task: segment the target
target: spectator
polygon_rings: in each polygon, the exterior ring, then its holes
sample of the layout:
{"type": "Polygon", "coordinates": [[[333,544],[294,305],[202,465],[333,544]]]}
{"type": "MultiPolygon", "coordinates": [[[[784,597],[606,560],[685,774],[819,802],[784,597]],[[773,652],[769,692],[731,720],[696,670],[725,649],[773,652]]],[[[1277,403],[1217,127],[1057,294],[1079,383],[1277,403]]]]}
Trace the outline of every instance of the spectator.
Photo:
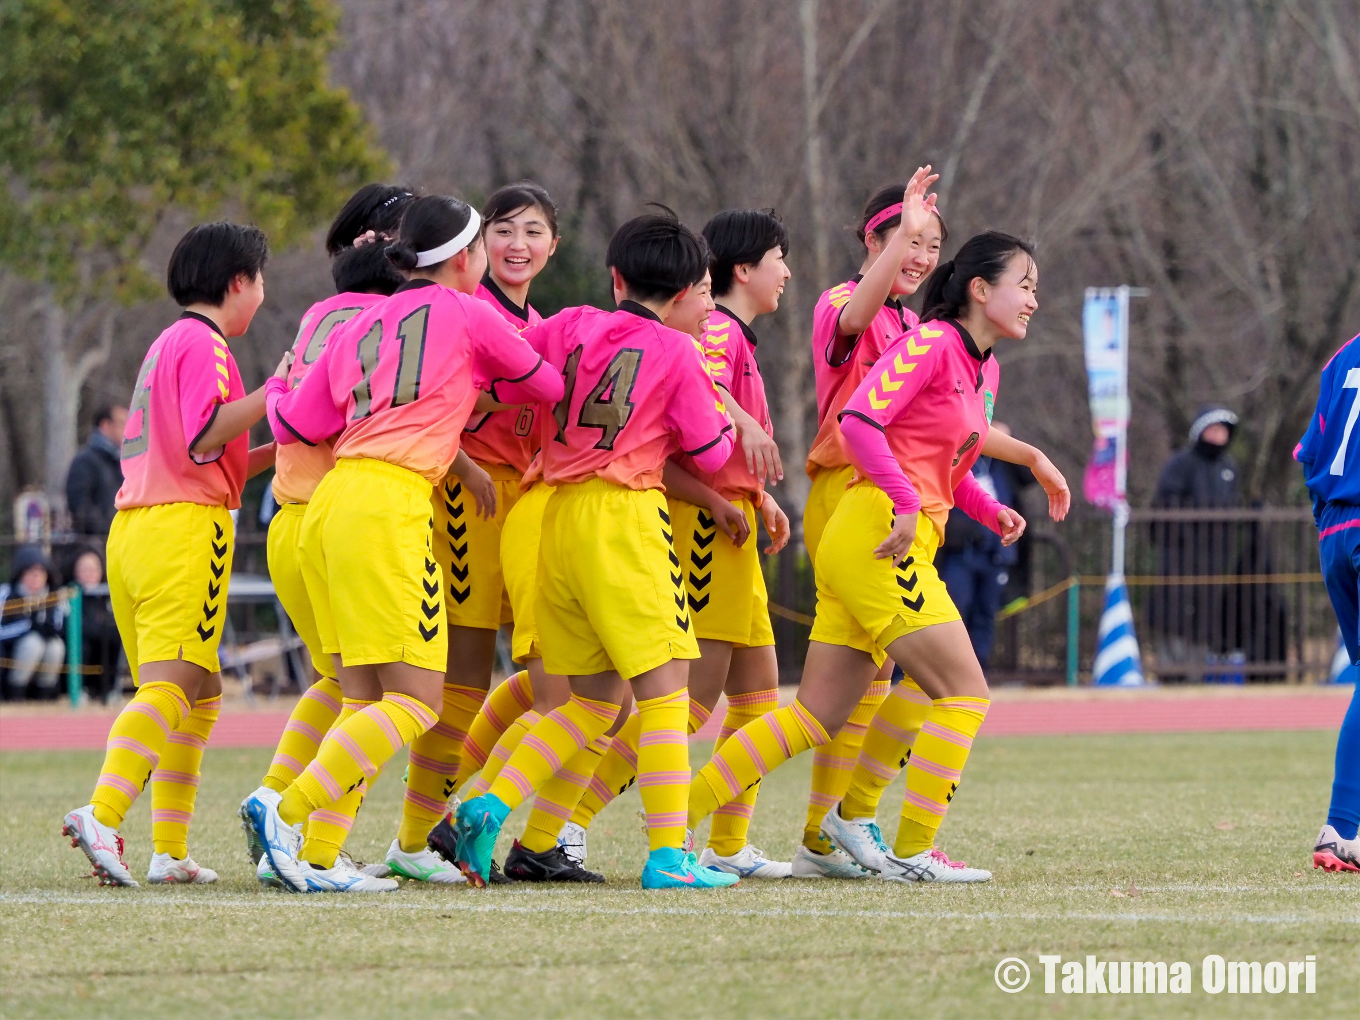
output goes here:
{"type": "Polygon", "coordinates": [[[100,671],[85,673],[84,684],[89,698],[107,702],[120,692],[118,686],[121,641],[107,593],[98,591],[105,578],[104,562],[98,551],[91,547],[84,547],[78,551],[71,570],[72,579],[82,589],[82,664],[88,667],[98,667],[100,671]]]}
{"type": "Polygon", "coordinates": [[[80,535],[107,536],[115,512],[114,499],[123,479],[120,462],[120,449],[128,414],[127,408],[120,406],[103,406],[94,414],[94,429],[85,445],[72,460],[66,483],[66,497],[73,530],[80,535]]]}
{"type": "Polygon", "coordinates": [[[38,547],[26,546],[16,550],[10,584],[0,584],[0,646],[4,656],[15,663],[9,668],[6,685],[8,697],[24,698],[31,681],[35,684],[39,697],[55,697],[65,650],[64,634],[67,612],[65,601],[52,599],[53,572],[38,547]]]}

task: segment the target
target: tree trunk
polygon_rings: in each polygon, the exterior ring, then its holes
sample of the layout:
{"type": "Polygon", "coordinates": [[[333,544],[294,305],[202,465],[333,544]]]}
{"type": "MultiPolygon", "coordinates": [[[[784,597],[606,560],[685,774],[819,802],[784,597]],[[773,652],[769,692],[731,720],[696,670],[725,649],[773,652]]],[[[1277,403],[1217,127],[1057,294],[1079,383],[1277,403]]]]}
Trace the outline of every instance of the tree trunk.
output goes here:
{"type": "Polygon", "coordinates": [[[68,319],[66,311],[54,295],[49,292],[42,297],[44,348],[44,404],[43,408],[45,457],[44,484],[54,508],[64,507],[65,482],[70,463],[77,450],[77,424],[79,385],[68,350],[68,319]]]}

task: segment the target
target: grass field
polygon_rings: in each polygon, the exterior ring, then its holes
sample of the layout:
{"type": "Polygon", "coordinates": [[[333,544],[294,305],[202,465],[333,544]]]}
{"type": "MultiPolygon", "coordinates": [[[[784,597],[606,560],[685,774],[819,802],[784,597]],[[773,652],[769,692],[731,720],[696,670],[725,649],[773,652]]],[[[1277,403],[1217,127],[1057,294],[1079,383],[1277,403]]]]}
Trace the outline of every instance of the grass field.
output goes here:
{"type": "MultiPolygon", "coordinates": [[[[293,897],[259,889],[248,866],[233,810],[269,761],[268,751],[209,751],[191,845],[197,859],[223,872],[214,888],[103,890],[58,833],[62,812],[84,802],[100,758],[95,752],[0,754],[0,1011],[6,1016],[908,1016],[1346,1016],[1360,1000],[1360,877],[1314,872],[1308,850],[1325,812],[1334,736],[1323,732],[1006,739],[979,740],[941,839],[952,856],[993,869],[996,880],[981,887],[916,887],[874,882],[743,883],[736,890],[707,893],[642,893],[636,882],[645,848],[633,790],[605,811],[591,832],[591,864],[609,876],[606,888],[405,889],[377,897],[293,897]],[[1040,953],[1073,959],[1189,961],[1195,990],[1189,995],[1044,995],[1040,953]],[[1201,989],[1201,960],[1212,952],[1231,960],[1286,961],[1317,956],[1316,995],[1210,995],[1201,989]],[[1025,959],[1035,979],[1018,995],[999,992],[992,975],[1000,959],[1025,959]]],[[[806,755],[767,780],[757,811],[752,838],[772,854],[790,855],[801,827],[810,761],[806,755]]],[[[393,763],[362,811],[350,844],[357,858],[378,858],[396,829],[401,762],[393,763]]],[[[135,874],[143,875],[149,852],[149,805],[141,803],[124,827],[135,874]]],[[[884,800],[885,829],[895,829],[901,779],[884,800]]]]}

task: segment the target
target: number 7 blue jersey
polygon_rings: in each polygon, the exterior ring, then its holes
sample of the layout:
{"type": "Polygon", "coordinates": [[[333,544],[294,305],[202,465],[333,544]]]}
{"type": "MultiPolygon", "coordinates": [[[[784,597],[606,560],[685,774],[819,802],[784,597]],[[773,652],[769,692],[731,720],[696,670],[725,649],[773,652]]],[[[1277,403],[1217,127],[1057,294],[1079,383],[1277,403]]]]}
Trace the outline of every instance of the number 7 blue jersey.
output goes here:
{"type": "Polygon", "coordinates": [[[1303,466],[1307,487],[1313,500],[1315,516],[1321,529],[1360,515],[1360,437],[1356,419],[1360,416],[1360,341],[1358,336],[1342,347],[1323,368],[1317,406],[1307,430],[1295,451],[1295,459],[1303,466]]]}

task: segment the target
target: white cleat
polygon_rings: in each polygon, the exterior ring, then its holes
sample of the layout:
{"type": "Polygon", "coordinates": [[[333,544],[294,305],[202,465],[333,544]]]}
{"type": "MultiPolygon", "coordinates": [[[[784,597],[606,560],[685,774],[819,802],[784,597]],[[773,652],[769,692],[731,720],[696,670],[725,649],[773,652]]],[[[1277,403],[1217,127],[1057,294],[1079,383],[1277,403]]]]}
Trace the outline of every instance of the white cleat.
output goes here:
{"type": "Polygon", "coordinates": [[[579,825],[568,821],[558,835],[557,844],[562,847],[567,858],[579,865],[584,865],[587,855],[587,830],[579,825]]]}
{"type": "Polygon", "coordinates": [[[846,819],[841,817],[839,802],[827,812],[820,825],[820,831],[831,843],[845,852],[861,866],[875,873],[883,872],[889,849],[883,841],[879,828],[874,818],[846,819]]]}
{"type": "Polygon", "coordinates": [[[390,867],[384,862],[376,862],[378,863],[360,865],[356,864],[356,867],[359,873],[368,877],[381,879],[390,878],[393,873],[390,867]]]}
{"type": "Polygon", "coordinates": [[[809,879],[828,878],[848,880],[864,879],[874,877],[875,873],[864,868],[838,847],[833,846],[828,853],[822,854],[800,845],[791,862],[791,876],[796,879],[809,879]]]}
{"type": "Polygon", "coordinates": [[[412,880],[438,884],[465,884],[467,879],[460,869],[446,860],[436,852],[426,847],[414,852],[406,852],[401,849],[398,841],[394,840],[389,849],[385,862],[392,874],[412,880]]]}
{"type": "Polygon", "coordinates": [[[99,878],[101,885],[134,887],[138,885],[123,859],[124,842],[117,830],[98,822],[93,813],[93,805],[87,805],[68,813],[63,820],[62,833],[71,838],[72,846],[82,850],[92,865],[95,876],[99,878]]]}
{"type": "Polygon", "coordinates": [[[1324,825],[1315,843],[1313,854],[1313,867],[1335,872],[1347,871],[1360,872],[1360,835],[1350,840],[1342,839],[1336,829],[1330,825],[1324,825]]]}
{"type": "Polygon", "coordinates": [[[267,888],[273,888],[287,891],[282,883],[274,872],[267,855],[262,855],[256,867],[256,876],[258,881],[267,888]]]}
{"type": "Polygon", "coordinates": [[[309,892],[364,893],[394,892],[400,887],[396,879],[371,877],[361,873],[347,857],[341,854],[330,869],[324,869],[308,864],[304,872],[309,892]]]}
{"type": "Polygon", "coordinates": [[[278,807],[281,802],[281,794],[262,786],[247,798],[243,807],[265,851],[265,857],[269,859],[272,871],[282,882],[285,888],[302,893],[309,891],[299,856],[303,840],[300,828],[289,825],[278,815],[278,807]]]}
{"type": "Polygon", "coordinates": [[[898,858],[890,854],[886,855],[886,864],[878,877],[884,880],[902,882],[973,883],[990,881],[993,875],[987,870],[967,867],[963,862],[952,861],[937,847],[905,859],[898,858]]]}
{"type": "Polygon", "coordinates": [[[149,884],[210,884],[218,881],[218,875],[214,870],[200,866],[191,858],[175,859],[168,853],[153,853],[148,871],[147,880],[149,884]]]}
{"type": "Polygon", "coordinates": [[[742,878],[761,879],[782,879],[791,877],[792,871],[790,863],[768,859],[760,849],[748,844],[737,853],[729,856],[720,856],[710,848],[705,848],[698,861],[699,866],[713,870],[737,875],[742,878]]]}

